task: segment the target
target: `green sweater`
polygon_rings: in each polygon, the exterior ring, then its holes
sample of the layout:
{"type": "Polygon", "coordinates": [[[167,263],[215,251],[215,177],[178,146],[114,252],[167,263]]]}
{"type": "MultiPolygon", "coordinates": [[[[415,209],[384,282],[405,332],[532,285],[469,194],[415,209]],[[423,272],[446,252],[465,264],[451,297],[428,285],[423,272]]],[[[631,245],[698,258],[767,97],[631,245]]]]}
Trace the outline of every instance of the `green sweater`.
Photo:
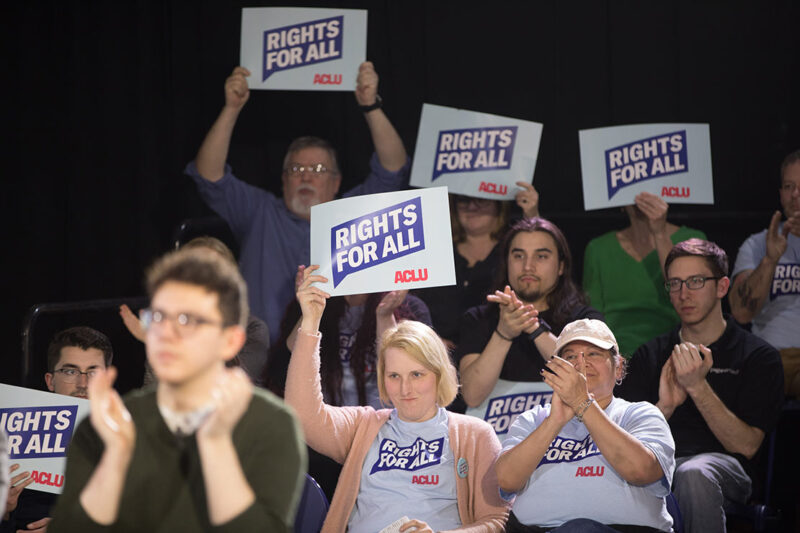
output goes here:
{"type": "Polygon", "coordinates": [[[237,517],[222,525],[212,527],[209,522],[202,468],[195,436],[178,437],[171,433],[158,411],[155,390],[136,391],[126,396],[125,403],[136,425],[136,446],[124,485],[118,519],[112,526],[100,526],[87,515],[79,501],[79,496],[100,459],[104,446],[87,417],[78,427],[68,449],[64,492],[58,499],[48,531],[54,533],[65,531],[86,532],[201,532],[290,531],[303,485],[306,466],[306,452],[299,426],[288,408],[271,393],[256,388],[251,403],[234,430],[233,439],[244,473],[256,496],[256,501],[237,517]]]}
{"type": "MultiPolygon", "coordinates": [[[[640,263],[623,250],[616,236],[616,232],[612,231],[594,239],[587,246],[584,258],[583,287],[590,299],[591,305],[605,315],[606,322],[613,332],[618,342],[621,354],[629,358],[638,347],[651,339],[668,331],[678,323],[678,317],[672,306],[664,286],[664,279],[657,252],[653,250],[640,263]]],[[[681,226],[671,237],[673,244],[695,237],[706,239],[704,232],[681,226]]]]}

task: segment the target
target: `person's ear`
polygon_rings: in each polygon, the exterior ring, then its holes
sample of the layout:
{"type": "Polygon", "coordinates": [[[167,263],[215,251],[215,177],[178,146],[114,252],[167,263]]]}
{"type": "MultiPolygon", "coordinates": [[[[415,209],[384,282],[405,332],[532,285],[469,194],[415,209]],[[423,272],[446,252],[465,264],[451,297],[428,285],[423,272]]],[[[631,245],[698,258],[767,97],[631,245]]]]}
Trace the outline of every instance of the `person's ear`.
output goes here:
{"type": "Polygon", "coordinates": [[[246,333],[244,328],[238,325],[233,325],[225,328],[223,332],[225,338],[224,341],[224,351],[222,355],[224,360],[227,361],[233,358],[240,352],[246,341],[246,333]]]}
{"type": "Polygon", "coordinates": [[[45,377],[46,384],[49,391],[54,392],[54,385],[53,381],[54,377],[54,374],[50,372],[47,372],[44,377],[45,377]]]}

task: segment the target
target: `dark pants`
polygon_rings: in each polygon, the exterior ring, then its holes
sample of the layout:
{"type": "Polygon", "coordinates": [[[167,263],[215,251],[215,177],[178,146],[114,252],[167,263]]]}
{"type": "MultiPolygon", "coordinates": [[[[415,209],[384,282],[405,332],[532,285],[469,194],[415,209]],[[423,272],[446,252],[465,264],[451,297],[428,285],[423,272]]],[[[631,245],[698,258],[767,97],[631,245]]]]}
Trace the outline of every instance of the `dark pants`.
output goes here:
{"type": "Polygon", "coordinates": [[[511,512],[506,527],[506,533],[541,533],[546,532],[569,533],[648,533],[659,532],[659,530],[648,526],[616,524],[608,525],[602,524],[594,520],[582,518],[573,519],[566,522],[560,526],[553,528],[543,528],[536,526],[532,526],[521,524],[517,519],[513,512],[511,512]]]}

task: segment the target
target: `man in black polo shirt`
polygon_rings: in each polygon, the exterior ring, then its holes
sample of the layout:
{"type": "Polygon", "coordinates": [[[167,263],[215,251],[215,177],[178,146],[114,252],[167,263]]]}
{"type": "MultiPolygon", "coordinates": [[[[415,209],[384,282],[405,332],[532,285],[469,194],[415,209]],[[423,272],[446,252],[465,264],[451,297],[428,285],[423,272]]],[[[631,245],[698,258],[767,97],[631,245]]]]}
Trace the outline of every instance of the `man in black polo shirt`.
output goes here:
{"type": "Polygon", "coordinates": [[[688,531],[708,532],[725,531],[723,504],[726,499],[743,502],[749,498],[751,490],[751,460],[759,449],[765,436],[776,424],[783,399],[783,374],[778,352],[766,342],[738,327],[733,319],[722,314],[721,303],[730,286],[727,254],[715,244],[699,239],[690,239],[674,246],[665,260],[666,284],[672,304],[681,319],[679,327],[646,343],[637,350],[630,361],[628,376],[614,394],[630,401],[649,401],[657,405],[669,422],[676,444],[676,469],[673,488],[688,531]]]}

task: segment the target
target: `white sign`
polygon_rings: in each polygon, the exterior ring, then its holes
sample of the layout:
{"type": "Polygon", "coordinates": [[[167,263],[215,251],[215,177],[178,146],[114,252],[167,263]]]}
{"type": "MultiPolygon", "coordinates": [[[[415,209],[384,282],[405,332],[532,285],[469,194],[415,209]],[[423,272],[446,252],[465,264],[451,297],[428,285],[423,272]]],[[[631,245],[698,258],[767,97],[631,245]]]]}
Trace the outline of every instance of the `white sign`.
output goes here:
{"type": "Polygon", "coordinates": [[[634,197],[643,190],[657,195],[670,203],[714,204],[709,129],[708,124],[643,124],[583,130],[579,131],[584,202],[585,209],[589,210],[635,204],[634,197]]]}
{"type": "Polygon", "coordinates": [[[506,434],[510,427],[519,415],[538,405],[543,405],[551,403],[553,389],[543,382],[516,382],[499,379],[493,390],[482,404],[476,407],[467,409],[466,414],[482,419],[490,424],[498,435],[506,434]]]}
{"type": "Polygon", "coordinates": [[[252,73],[247,83],[251,89],[314,90],[351,91],[355,89],[359,65],[366,59],[367,10],[309,8],[242,8],[240,63],[252,73]]]}
{"type": "Polygon", "coordinates": [[[9,464],[19,463],[21,467],[16,473],[29,471],[35,481],[26,488],[58,494],[63,490],[67,446],[79,422],[89,414],[89,400],[8,385],[0,384],[0,428],[7,432],[9,449],[9,464]]]}
{"type": "Polygon", "coordinates": [[[532,183],[543,126],[538,123],[483,113],[456,109],[424,103],[421,117],[410,181],[411,185],[419,187],[447,186],[450,192],[474,197],[501,200],[512,200],[520,189],[515,183],[521,181],[532,183]]]}
{"type": "Polygon", "coordinates": [[[441,187],[421,190],[413,190],[358,196],[324,203],[311,207],[311,263],[320,265],[319,273],[330,280],[319,287],[333,296],[450,285],[455,283],[454,261],[447,188],[441,187]]]}

